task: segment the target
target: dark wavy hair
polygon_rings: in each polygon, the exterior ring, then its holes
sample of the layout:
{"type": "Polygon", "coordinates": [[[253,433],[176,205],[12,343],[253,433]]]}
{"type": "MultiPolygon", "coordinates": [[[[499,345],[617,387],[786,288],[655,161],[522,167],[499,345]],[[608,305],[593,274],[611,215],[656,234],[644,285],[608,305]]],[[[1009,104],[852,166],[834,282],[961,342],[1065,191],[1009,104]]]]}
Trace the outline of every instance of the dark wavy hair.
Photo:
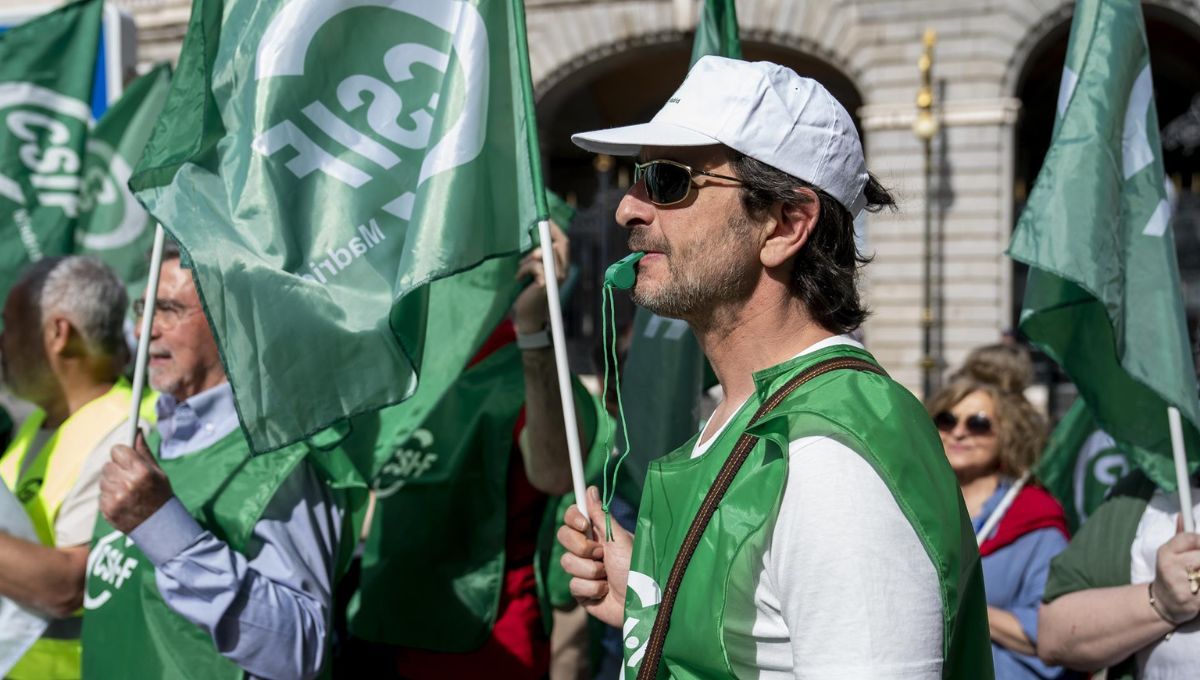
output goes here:
{"type": "MultiPolygon", "coordinates": [[[[812,198],[796,189],[808,188],[816,194],[820,207],[818,221],[812,233],[794,260],[790,284],[791,292],[801,299],[814,320],[829,331],[840,334],[854,330],[862,324],[868,313],[859,296],[858,285],[859,270],[872,259],[858,251],[855,241],[853,217],[839,201],[821,189],[762,162],[733,151],[732,163],[736,176],[742,181],[741,200],[744,208],[752,218],[761,219],[768,210],[777,203],[788,204],[808,202],[812,198]]],[[[865,186],[866,210],[873,213],[886,207],[894,209],[897,203],[891,193],[872,175],[865,186]]]]}

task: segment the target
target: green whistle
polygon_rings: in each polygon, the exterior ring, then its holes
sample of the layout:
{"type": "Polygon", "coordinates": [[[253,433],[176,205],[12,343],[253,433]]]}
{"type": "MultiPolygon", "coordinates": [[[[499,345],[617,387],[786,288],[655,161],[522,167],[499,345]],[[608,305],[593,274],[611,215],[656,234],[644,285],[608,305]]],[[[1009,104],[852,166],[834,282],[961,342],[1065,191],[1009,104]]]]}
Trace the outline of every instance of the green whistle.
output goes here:
{"type": "Polygon", "coordinates": [[[629,290],[635,285],[637,276],[637,263],[646,254],[643,252],[634,252],[609,266],[605,272],[604,283],[615,288],[623,290],[629,290]]]}

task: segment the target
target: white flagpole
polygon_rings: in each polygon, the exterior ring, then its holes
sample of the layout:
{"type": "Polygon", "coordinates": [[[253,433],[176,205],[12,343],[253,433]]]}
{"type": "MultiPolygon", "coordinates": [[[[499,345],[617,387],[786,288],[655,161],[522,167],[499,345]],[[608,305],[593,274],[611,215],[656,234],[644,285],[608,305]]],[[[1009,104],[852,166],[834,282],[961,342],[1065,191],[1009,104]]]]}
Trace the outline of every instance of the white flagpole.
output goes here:
{"type": "Polygon", "coordinates": [[[1174,462],[1183,523],[1185,532],[1195,533],[1195,526],[1191,493],[1191,485],[1187,469],[1186,452],[1184,443],[1180,413],[1176,407],[1168,406],[1168,413],[1169,426],[1172,443],[1174,462]]]}
{"type": "Polygon", "coordinates": [[[141,331],[135,359],[130,418],[127,433],[128,446],[134,446],[138,429],[140,407],[145,387],[148,352],[161,266],[164,242],[164,231],[162,225],[157,223],[152,251],[149,275],[145,294],[146,304],[141,322],[141,331]]]}
{"type": "Polygon", "coordinates": [[[1018,479],[1004,496],[976,535],[977,544],[981,545],[997,527],[1023,488],[1031,477],[1031,473],[1027,471],[1022,477],[1018,479]]]}
{"type": "Polygon", "coordinates": [[[589,516],[586,504],[586,488],[581,450],[578,435],[578,429],[568,364],[555,259],[549,220],[540,220],[538,225],[544,271],[550,322],[567,443],[572,482],[578,508],[585,518],[589,516]]]}

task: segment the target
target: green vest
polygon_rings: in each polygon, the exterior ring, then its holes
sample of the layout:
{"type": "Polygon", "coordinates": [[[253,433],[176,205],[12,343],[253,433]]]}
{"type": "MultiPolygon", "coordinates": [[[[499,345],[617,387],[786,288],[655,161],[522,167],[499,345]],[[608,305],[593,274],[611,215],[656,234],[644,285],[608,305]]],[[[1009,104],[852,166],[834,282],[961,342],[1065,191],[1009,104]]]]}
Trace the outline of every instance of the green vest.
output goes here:
{"type": "MultiPolygon", "coordinates": [[[[132,541],[99,516],[87,565],[83,635],[83,678],[102,679],[132,677],[210,680],[242,678],[243,671],[217,652],[209,635],[168,607],[157,589],[154,567],[132,541]]],[[[243,554],[254,526],[279,488],[298,464],[306,460],[327,475],[328,461],[345,457],[341,449],[319,450],[307,441],[262,455],[252,455],[240,428],[201,452],[159,462],[171,482],[174,493],[200,525],[243,554]]],[[[344,529],[337,575],[345,568],[357,536],[353,529],[344,529]]],[[[334,495],[342,505],[354,504],[339,490],[334,495]]],[[[157,434],[152,434],[149,444],[156,452],[159,444],[157,434]]],[[[356,516],[357,507],[347,507],[347,519],[356,516]]]]}
{"type": "MultiPolygon", "coordinates": [[[[788,470],[789,442],[807,436],[830,436],[859,453],[878,472],[916,532],[938,574],[943,614],[944,677],[966,680],[990,679],[993,675],[981,567],[971,524],[939,439],[924,408],[908,391],[887,377],[858,371],[839,369],[808,381],[748,431],[760,437],[710,522],[681,584],[658,675],[690,679],[735,678],[729,662],[724,622],[728,621],[726,603],[733,583],[753,583],[759,573],[789,472],[804,475],[804,469],[788,470]]],[[[876,363],[869,353],[850,346],[834,346],[808,354],[754,374],[755,392],[702,457],[691,459],[695,439],[649,466],[638,519],[625,609],[626,677],[635,677],[657,610],[661,584],[665,584],[681,543],[711,483],[762,401],[810,365],[835,357],[855,357],[876,363]]]]}
{"type": "MultiPolygon", "coordinates": [[[[37,408],[27,417],[0,462],[0,477],[23,505],[42,544],[56,548],[54,525],[63,502],[75,486],[82,469],[97,445],[116,428],[128,421],[132,393],[129,384],[121,379],[103,396],[89,402],[68,417],[38,451],[32,451],[32,444],[45,419],[45,411],[37,408]],[[27,467],[24,461],[29,455],[36,456],[27,467]]],[[[9,680],[72,680],[80,677],[81,646],[79,637],[80,619],[76,616],[53,620],[43,634],[7,674],[9,680]]]]}
{"type": "MultiPolygon", "coordinates": [[[[348,609],[352,635],[373,642],[444,652],[468,652],[479,648],[487,639],[496,620],[506,564],[505,552],[509,462],[513,453],[513,431],[524,401],[524,367],[515,344],[510,342],[462,373],[418,429],[404,441],[388,443],[394,450],[375,482],[376,506],[362,558],[360,585],[348,609]],[[421,615],[397,615],[406,611],[421,615]]],[[[598,405],[576,382],[577,413],[584,432],[595,433],[598,405]]],[[[534,563],[543,597],[546,575],[542,551],[552,542],[542,539],[534,563]]],[[[386,431],[387,411],[380,413],[386,431]]],[[[602,453],[591,455],[602,464],[602,453]]]]}

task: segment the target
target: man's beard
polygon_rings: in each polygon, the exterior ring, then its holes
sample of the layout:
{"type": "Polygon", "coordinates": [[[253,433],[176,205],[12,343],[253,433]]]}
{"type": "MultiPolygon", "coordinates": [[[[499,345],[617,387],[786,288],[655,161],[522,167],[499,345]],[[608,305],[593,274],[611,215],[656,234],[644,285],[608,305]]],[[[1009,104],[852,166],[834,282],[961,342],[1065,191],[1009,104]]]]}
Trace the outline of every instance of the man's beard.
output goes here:
{"type": "Polygon", "coordinates": [[[176,394],[182,385],[182,380],[178,375],[173,373],[168,369],[147,367],[147,379],[151,387],[156,391],[162,394],[176,394]]]}
{"type": "Polygon", "coordinates": [[[655,290],[649,291],[641,286],[635,286],[631,293],[632,301],[660,316],[696,322],[702,322],[724,303],[735,303],[744,300],[753,288],[755,277],[749,242],[753,233],[749,220],[744,215],[732,221],[725,230],[709,239],[693,243],[685,249],[676,250],[660,247],[650,247],[634,234],[630,239],[630,250],[657,250],[665,255],[669,274],[668,280],[655,290]]]}

